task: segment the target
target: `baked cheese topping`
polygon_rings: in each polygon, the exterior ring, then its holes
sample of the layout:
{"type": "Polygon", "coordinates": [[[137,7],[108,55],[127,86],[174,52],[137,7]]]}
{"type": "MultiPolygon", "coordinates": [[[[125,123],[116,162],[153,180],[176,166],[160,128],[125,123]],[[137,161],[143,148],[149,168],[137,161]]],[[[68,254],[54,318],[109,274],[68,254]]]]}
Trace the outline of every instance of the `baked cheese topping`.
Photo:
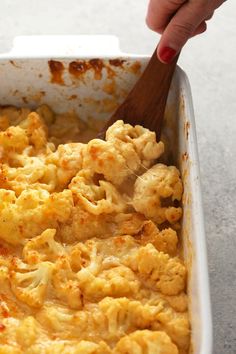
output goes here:
{"type": "Polygon", "coordinates": [[[190,336],[186,289],[186,268],[178,253],[178,239],[177,232],[182,213],[180,203],[182,196],[182,182],[177,168],[157,162],[164,150],[163,142],[156,143],[156,134],[140,126],[133,127],[120,120],[108,129],[105,141],[93,139],[86,143],[94,132],[73,113],[56,114],[45,105],[33,111],[11,107],[0,108],[0,354],[57,354],[62,353],[109,354],[183,354],[188,352],[190,336]]]}

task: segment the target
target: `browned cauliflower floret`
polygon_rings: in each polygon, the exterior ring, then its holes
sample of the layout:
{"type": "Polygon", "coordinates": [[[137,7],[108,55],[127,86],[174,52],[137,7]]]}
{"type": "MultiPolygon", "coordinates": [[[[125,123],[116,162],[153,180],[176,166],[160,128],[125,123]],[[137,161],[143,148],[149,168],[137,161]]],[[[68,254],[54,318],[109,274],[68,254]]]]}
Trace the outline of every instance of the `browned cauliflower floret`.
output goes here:
{"type": "Polygon", "coordinates": [[[186,293],[182,292],[177,295],[168,296],[164,296],[164,298],[167,302],[175,311],[180,312],[186,312],[188,309],[188,297],[186,293]]]}
{"type": "MultiPolygon", "coordinates": [[[[66,334],[72,334],[73,328],[77,335],[78,339],[80,332],[78,329],[80,327],[74,328],[73,327],[76,323],[75,311],[68,308],[59,304],[57,306],[52,302],[47,302],[37,311],[36,315],[36,319],[41,325],[41,326],[45,328],[52,333],[64,332],[66,336],[66,334]]],[[[81,330],[84,325],[81,320],[81,330]]],[[[88,319],[85,313],[85,321],[88,319]]],[[[79,311],[76,315],[78,316],[79,311]]]]}
{"type": "Polygon", "coordinates": [[[105,181],[101,179],[95,184],[92,178],[90,171],[80,171],[73,179],[69,187],[73,194],[75,200],[87,211],[92,214],[97,215],[104,213],[124,212],[127,207],[126,200],[110,182],[105,181]]]}
{"type": "Polygon", "coordinates": [[[19,127],[25,130],[27,136],[29,140],[29,144],[33,146],[36,150],[39,150],[46,147],[47,145],[47,128],[44,122],[36,112],[31,112],[27,117],[26,119],[20,122],[19,127]]]}
{"type": "Polygon", "coordinates": [[[56,233],[56,229],[47,229],[40,235],[35,237],[28,241],[24,247],[22,252],[24,260],[29,264],[34,264],[38,263],[42,261],[54,261],[60,256],[65,254],[65,250],[63,246],[59,243],[54,240],[56,233]]]}
{"type": "Polygon", "coordinates": [[[58,183],[57,178],[57,169],[55,165],[51,164],[45,164],[44,158],[38,157],[31,157],[21,154],[23,155],[18,154],[17,156],[14,156],[17,167],[11,167],[4,164],[2,167],[2,172],[7,178],[8,188],[14,191],[18,197],[24,190],[29,189],[44,189],[50,192],[54,192],[56,188],[58,183]]]}
{"type": "MultiPolygon", "coordinates": [[[[15,297],[12,297],[12,293],[9,290],[9,275],[7,278],[7,289],[0,281],[0,287],[1,291],[0,298],[0,319],[1,321],[4,317],[6,319],[5,321],[10,319],[14,319],[15,323],[17,318],[21,318],[25,315],[24,310],[23,310],[21,305],[15,297]]],[[[12,324],[12,323],[9,326],[10,329],[14,331],[12,324]]],[[[9,337],[10,339],[13,335],[14,334],[10,333],[9,337]]],[[[9,267],[10,269],[10,264],[9,267]]]]}
{"type": "Polygon", "coordinates": [[[59,145],[56,151],[48,155],[45,160],[48,165],[53,164],[56,168],[56,174],[57,178],[58,188],[62,189],[66,187],[71,180],[82,167],[82,150],[84,145],[79,143],[68,143],[70,144],[59,145]]]}
{"type": "Polygon", "coordinates": [[[146,218],[151,219],[160,224],[166,220],[172,224],[176,223],[182,215],[182,209],[179,207],[174,207],[173,204],[174,200],[180,201],[182,196],[182,184],[179,173],[176,167],[172,166],[168,166],[161,164],[156,164],[136,180],[134,188],[133,205],[136,211],[144,214],[146,218]]]}
{"type": "MultiPolygon", "coordinates": [[[[99,241],[91,240],[84,245],[80,243],[81,253],[81,264],[84,266],[77,272],[77,278],[79,282],[79,286],[85,297],[90,299],[96,300],[108,296],[113,296],[117,297],[122,296],[135,296],[139,289],[140,283],[131,269],[121,264],[118,258],[113,257],[112,259],[107,256],[108,250],[103,250],[99,241]],[[86,252],[83,248],[91,249],[87,257],[87,262],[85,256],[86,252]]],[[[125,239],[123,244],[125,247],[125,239]]],[[[115,244],[113,246],[115,250],[115,244]]]]}
{"type": "Polygon", "coordinates": [[[102,271],[99,275],[95,276],[89,270],[85,268],[78,272],[79,285],[81,290],[86,298],[94,301],[108,296],[120,297],[121,296],[134,296],[138,293],[140,286],[140,282],[136,278],[133,272],[127,267],[123,266],[119,266],[111,269],[102,271]]]}
{"type": "Polygon", "coordinates": [[[162,252],[158,252],[152,244],[147,244],[146,246],[142,247],[135,251],[125,260],[125,264],[131,267],[134,271],[139,273],[141,276],[146,278],[146,281],[151,283],[155,288],[161,292],[166,295],[176,295],[185,289],[186,281],[186,270],[184,266],[178,258],[171,258],[166,254],[162,252]]]}
{"type": "Polygon", "coordinates": [[[28,316],[23,319],[20,323],[16,330],[16,337],[17,341],[22,348],[26,349],[33,345],[37,339],[37,337],[40,333],[40,327],[38,322],[32,316],[28,316]]]}
{"type": "Polygon", "coordinates": [[[79,241],[89,239],[93,237],[101,237],[103,238],[107,236],[112,234],[116,228],[116,225],[114,221],[114,214],[102,214],[98,215],[92,214],[88,212],[83,209],[78,205],[72,209],[72,213],[70,222],[61,225],[60,230],[60,236],[63,242],[70,243],[74,243],[72,242],[79,241]]]}
{"type": "Polygon", "coordinates": [[[21,301],[32,307],[41,307],[43,304],[49,282],[50,282],[53,268],[53,264],[49,262],[43,262],[39,264],[33,266],[27,265],[18,259],[13,258],[11,266],[10,275],[10,282],[11,288],[16,297],[21,301]]]}
{"type": "Polygon", "coordinates": [[[170,255],[175,255],[177,250],[177,247],[178,239],[176,231],[170,228],[164,229],[160,231],[155,224],[151,221],[145,221],[143,224],[142,228],[139,232],[137,236],[136,236],[142,245],[146,245],[148,243],[152,243],[158,251],[161,251],[170,255]]]}
{"type": "Polygon", "coordinates": [[[139,301],[132,301],[125,297],[116,299],[107,297],[99,302],[99,307],[103,314],[106,316],[108,324],[107,323],[109,334],[115,335],[121,332],[128,333],[130,328],[137,329],[141,329],[150,328],[156,320],[158,314],[162,309],[162,305],[158,306],[144,305],[139,301]]]}
{"type": "Polygon", "coordinates": [[[89,142],[83,152],[83,168],[91,170],[94,173],[102,174],[106,180],[111,182],[115,185],[121,185],[129,177],[133,178],[143,170],[143,168],[149,167],[155,159],[159,157],[163,151],[163,143],[157,143],[155,139],[155,133],[152,133],[148,130],[138,126],[134,128],[132,126],[125,124],[121,121],[117,121],[113,126],[108,129],[106,137],[107,141],[95,139],[89,142]]]}
{"type": "Polygon", "coordinates": [[[29,144],[29,140],[25,132],[22,128],[18,126],[14,127],[15,126],[10,126],[10,127],[6,129],[6,131],[0,132],[0,146],[2,146],[6,154],[9,153],[8,150],[13,151],[22,152],[29,144]]]}
{"type": "Polygon", "coordinates": [[[165,331],[172,340],[178,347],[183,353],[189,352],[188,351],[190,339],[190,329],[188,316],[188,312],[180,313],[176,312],[170,307],[165,307],[157,316],[157,321],[153,324],[152,329],[155,330],[161,330],[165,331]]]}
{"type": "Polygon", "coordinates": [[[78,343],[75,341],[67,341],[69,340],[64,341],[60,340],[61,341],[47,341],[47,343],[44,343],[43,350],[44,350],[42,353],[42,344],[37,344],[32,346],[23,353],[25,354],[81,354],[112,354],[111,350],[105,342],[101,341],[98,343],[83,340],[78,343]]]}
{"type": "Polygon", "coordinates": [[[0,189],[0,198],[1,202],[0,209],[1,210],[0,217],[0,238],[12,244],[20,244],[24,239],[33,237],[38,235],[47,228],[56,228],[59,223],[67,221],[70,217],[73,205],[72,194],[70,190],[64,190],[63,192],[50,194],[45,190],[24,190],[17,199],[14,192],[0,189]]]}
{"type": "Polygon", "coordinates": [[[103,175],[106,180],[113,183],[115,185],[119,185],[123,183],[129,176],[133,176],[135,170],[137,172],[140,167],[140,161],[138,156],[134,150],[132,146],[127,146],[125,152],[128,156],[123,156],[120,151],[115,148],[111,141],[106,142],[98,139],[94,139],[89,142],[83,152],[83,169],[90,170],[92,174],[96,174],[95,173],[103,175]]]}
{"type": "Polygon", "coordinates": [[[114,221],[116,224],[116,230],[115,234],[118,235],[136,235],[141,229],[146,219],[143,215],[139,213],[134,212],[132,213],[120,213],[114,216],[114,221]]]}
{"type": "Polygon", "coordinates": [[[131,143],[138,155],[142,163],[147,167],[155,160],[164,152],[164,146],[162,142],[157,143],[156,138],[156,134],[145,128],[139,125],[134,126],[134,127],[129,124],[125,124],[122,120],[118,120],[110,127],[108,129],[106,133],[106,140],[112,142],[117,149],[124,144],[121,143],[131,143]]]}
{"type": "Polygon", "coordinates": [[[114,354],[157,354],[178,354],[179,352],[175,344],[171,340],[169,336],[164,332],[158,331],[142,330],[138,330],[120,339],[116,346],[114,350],[114,354]]]}
{"type": "Polygon", "coordinates": [[[55,265],[54,271],[53,273],[52,282],[54,289],[56,297],[66,303],[70,308],[75,309],[79,309],[83,307],[82,300],[82,294],[80,290],[79,283],[75,273],[72,270],[69,262],[67,258],[62,256],[58,260],[55,265]]]}

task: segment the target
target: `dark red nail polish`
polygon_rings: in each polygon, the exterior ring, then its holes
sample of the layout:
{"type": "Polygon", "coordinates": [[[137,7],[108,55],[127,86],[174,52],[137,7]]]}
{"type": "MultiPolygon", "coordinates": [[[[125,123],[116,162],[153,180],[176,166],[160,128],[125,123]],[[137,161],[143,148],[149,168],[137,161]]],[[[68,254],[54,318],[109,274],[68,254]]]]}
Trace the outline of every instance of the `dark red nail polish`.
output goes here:
{"type": "Polygon", "coordinates": [[[173,49],[168,47],[165,47],[161,49],[159,53],[159,56],[162,61],[166,63],[170,63],[176,54],[177,53],[176,50],[173,49]]]}

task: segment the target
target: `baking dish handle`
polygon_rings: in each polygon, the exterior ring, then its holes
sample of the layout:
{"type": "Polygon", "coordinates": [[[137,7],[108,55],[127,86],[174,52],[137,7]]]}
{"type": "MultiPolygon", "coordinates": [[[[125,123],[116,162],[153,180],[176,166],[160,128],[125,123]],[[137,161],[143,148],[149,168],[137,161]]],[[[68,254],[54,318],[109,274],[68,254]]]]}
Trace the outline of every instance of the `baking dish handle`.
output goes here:
{"type": "Polygon", "coordinates": [[[47,36],[19,36],[14,38],[12,47],[10,51],[0,54],[0,57],[25,58],[62,57],[94,57],[94,55],[103,57],[120,56],[123,54],[120,49],[119,44],[119,40],[116,36],[110,35],[67,35],[63,36],[59,35],[47,36]]]}

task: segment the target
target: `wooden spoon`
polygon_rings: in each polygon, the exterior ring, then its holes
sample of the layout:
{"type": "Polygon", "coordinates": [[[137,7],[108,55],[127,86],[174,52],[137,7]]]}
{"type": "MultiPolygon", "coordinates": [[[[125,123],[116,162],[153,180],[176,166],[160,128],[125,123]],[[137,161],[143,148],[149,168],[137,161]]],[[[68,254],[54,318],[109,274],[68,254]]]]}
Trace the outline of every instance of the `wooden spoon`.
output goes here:
{"type": "Polygon", "coordinates": [[[169,64],[162,64],[157,57],[156,50],[155,50],[145,70],[123,103],[118,108],[98,135],[98,138],[103,139],[105,138],[106,130],[116,121],[120,119],[126,123],[130,123],[132,125],[140,125],[153,131],[156,132],[157,140],[161,139],[160,138],[162,125],[166,103],[171,82],[175,69],[178,58],[178,56],[169,64]]]}

